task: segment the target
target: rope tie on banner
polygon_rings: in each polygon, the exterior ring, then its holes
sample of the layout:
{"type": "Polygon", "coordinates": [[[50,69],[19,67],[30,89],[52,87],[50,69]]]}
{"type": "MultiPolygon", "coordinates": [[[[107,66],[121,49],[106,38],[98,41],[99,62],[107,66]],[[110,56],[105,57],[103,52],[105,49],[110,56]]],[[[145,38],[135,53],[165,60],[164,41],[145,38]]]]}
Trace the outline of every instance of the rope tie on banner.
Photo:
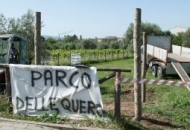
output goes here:
{"type": "Polygon", "coordinates": [[[125,78],[121,81],[124,83],[138,83],[142,84],[157,85],[161,85],[176,86],[183,86],[187,87],[190,92],[190,82],[175,81],[167,80],[162,80],[148,79],[143,79],[129,78],[125,78]]]}

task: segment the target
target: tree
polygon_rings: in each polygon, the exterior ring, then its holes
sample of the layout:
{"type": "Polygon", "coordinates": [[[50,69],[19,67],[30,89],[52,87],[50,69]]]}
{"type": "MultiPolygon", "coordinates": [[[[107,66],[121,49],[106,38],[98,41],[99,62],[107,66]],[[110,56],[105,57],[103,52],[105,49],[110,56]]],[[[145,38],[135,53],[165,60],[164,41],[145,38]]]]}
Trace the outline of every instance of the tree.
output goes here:
{"type": "Polygon", "coordinates": [[[41,56],[42,64],[45,64],[46,61],[47,63],[50,59],[51,54],[49,50],[50,46],[49,43],[48,43],[44,41],[42,41],[41,46],[41,56]]]}
{"type": "Polygon", "coordinates": [[[10,18],[6,18],[2,13],[0,16],[0,32],[1,34],[12,33],[17,32],[20,28],[20,19],[10,18]]]}
{"type": "MultiPolygon", "coordinates": [[[[165,32],[161,30],[161,29],[158,25],[151,23],[141,23],[141,42],[142,40],[142,32],[146,32],[147,35],[152,35],[159,36],[163,35],[166,36],[170,35],[169,36],[172,34],[168,31],[165,31],[165,32]]],[[[133,51],[131,47],[133,44],[133,30],[134,24],[132,23],[131,22],[125,34],[124,39],[124,45],[128,47],[128,48],[130,47],[131,52],[133,51]]]]}
{"type": "Polygon", "coordinates": [[[163,34],[163,33],[160,27],[157,25],[153,23],[142,23],[141,26],[141,35],[142,37],[142,32],[146,32],[147,35],[152,35],[159,36],[163,34]]]}
{"type": "Polygon", "coordinates": [[[183,44],[181,44],[185,47],[186,47],[190,48],[190,29],[189,27],[185,33],[184,32],[183,39],[183,44]]]}
{"type": "Polygon", "coordinates": [[[71,36],[69,35],[65,35],[67,36],[64,36],[63,42],[66,43],[73,43],[77,41],[78,39],[79,38],[75,35],[71,36]]]}
{"type": "Polygon", "coordinates": [[[160,34],[163,36],[172,36],[172,33],[168,30],[166,31],[164,31],[160,34]]]}
{"type": "Polygon", "coordinates": [[[65,43],[64,45],[64,49],[67,50],[73,50],[77,47],[75,47],[75,43],[65,43]]]}
{"type": "Polygon", "coordinates": [[[98,42],[97,49],[103,50],[104,49],[108,49],[109,47],[109,43],[103,42],[99,43],[98,42]]]}
{"type": "Polygon", "coordinates": [[[134,24],[132,23],[131,22],[125,34],[124,41],[128,47],[129,44],[132,44],[133,36],[133,28],[134,24]]]}
{"type": "Polygon", "coordinates": [[[34,57],[34,35],[35,17],[33,11],[29,10],[28,10],[26,14],[22,15],[21,18],[6,18],[2,13],[0,16],[0,31],[1,35],[3,33],[7,34],[10,33],[16,33],[21,35],[26,38],[28,42],[29,52],[29,57],[32,58],[34,57]]]}
{"type": "Polygon", "coordinates": [[[51,38],[47,38],[45,41],[51,44],[53,44],[57,43],[57,40],[53,38],[49,37],[51,38]]]}
{"type": "Polygon", "coordinates": [[[113,49],[119,49],[120,46],[118,41],[111,41],[110,44],[110,48],[113,49]]]}
{"type": "Polygon", "coordinates": [[[97,48],[97,44],[94,40],[90,39],[86,39],[84,40],[83,40],[79,43],[77,43],[76,48],[79,49],[96,49],[97,48]]]}
{"type": "Polygon", "coordinates": [[[184,33],[182,32],[178,33],[177,35],[173,35],[173,39],[172,42],[175,46],[176,45],[182,46],[183,42],[183,37],[184,33]]]}

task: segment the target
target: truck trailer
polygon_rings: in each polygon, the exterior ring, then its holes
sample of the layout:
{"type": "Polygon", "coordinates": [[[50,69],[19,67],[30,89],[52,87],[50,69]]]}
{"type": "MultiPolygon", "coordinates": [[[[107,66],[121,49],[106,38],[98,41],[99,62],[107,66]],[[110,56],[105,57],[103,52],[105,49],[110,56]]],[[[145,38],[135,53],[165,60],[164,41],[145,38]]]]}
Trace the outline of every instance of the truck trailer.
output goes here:
{"type": "Polygon", "coordinates": [[[190,48],[184,48],[185,51],[183,51],[183,47],[172,45],[172,37],[168,36],[147,36],[147,54],[146,63],[149,69],[151,70],[152,74],[156,77],[162,78],[167,76],[178,75],[182,80],[183,81],[190,81],[189,74],[190,76],[190,48]]]}

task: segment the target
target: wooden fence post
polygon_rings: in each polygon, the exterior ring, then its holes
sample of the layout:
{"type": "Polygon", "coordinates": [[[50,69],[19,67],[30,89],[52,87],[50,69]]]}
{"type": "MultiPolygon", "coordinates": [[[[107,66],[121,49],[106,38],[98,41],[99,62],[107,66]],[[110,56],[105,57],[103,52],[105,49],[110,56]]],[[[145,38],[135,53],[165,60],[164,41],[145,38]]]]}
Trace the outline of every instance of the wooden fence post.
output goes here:
{"type": "Polygon", "coordinates": [[[36,20],[35,18],[36,22],[35,29],[35,35],[34,42],[35,46],[34,44],[35,48],[35,65],[40,65],[41,63],[41,13],[40,12],[36,12],[36,20]]]}
{"type": "Polygon", "coordinates": [[[120,78],[121,72],[120,71],[116,71],[115,74],[115,81],[114,85],[115,99],[115,117],[118,122],[120,118],[120,90],[121,92],[120,87],[120,78]]]}
{"type": "Polygon", "coordinates": [[[59,65],[60,58],[60,53],[58,53],[58,67],[60,64],[59,65]]]}
{"type": "Polygon", "coordinates": [[[10,81],[11,83],[10,78],[10,74],[9,67],[5,67],[5,73],[6,85],[6,89],[8,101],[10,103],[12,101],[11,94],[11,85],[10,81]]]}
{"type": "MultiPolygon", "coordinates": [[[[142,74],[141,72],[142,76],[141,74],[141,79],[145,79],[146,77],[146,54],[147,48],[146,44],[147,44],[146,36],[146,32],[143,32],[143,50],[142,65],[142,74]]],[[[142,102],[145,102],[146,100],[146,84],[141,84],[142,94],[142,102]]]]}
{"type": "MultiPolygon", "coordinates": [[[[133,37],[134,53],[134,78],[139,79],[141,78],[141,56],[140,51],[141,47],[140,40],[140,35],[141,19],[141,9],[137,8],[136,7],[135,13],[134,30],[133,37]]],[[[137,121],[141,120],[142,116],[142,110],[141,93],[141,87],[140,83],[134,83],[134,101],[135,111],[135,115],[134,120],[139,120],[137,121]]]]}

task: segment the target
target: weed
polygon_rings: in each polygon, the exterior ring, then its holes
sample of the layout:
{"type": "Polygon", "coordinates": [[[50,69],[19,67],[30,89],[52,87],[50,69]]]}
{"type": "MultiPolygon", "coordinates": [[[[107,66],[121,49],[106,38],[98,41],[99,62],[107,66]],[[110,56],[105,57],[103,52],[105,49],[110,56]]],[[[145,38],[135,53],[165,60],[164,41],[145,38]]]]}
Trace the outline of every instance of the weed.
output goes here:
{"type": "Polygon", "coordinates": [[[6,97],[6,93],[5,95],[1,95],[0,102],[0,115],[3,116],[9,116],[11,114],[10,111],[10,106],[11,108],[9,101],[8,103],[8,98],[6,97]]]}
{"type": "MultiPolygon", "coordinates": [[[[190,128],[190,116],[189,118],[190,112],[190,95],[188,90],[184,86],[184,88],[168,86],[159,86],[147,85],[147,91],[151,91],[151,94],[154,94],[152,98],[147,100],[147,104],[152,104],[150,105],[143,106],[143,113],[147,113],[150,115],[155,115],[155,117],[167,117],[172,121],[169,123],[175,124],[181,128],[188,129],[190,128]]],[[[9,118],[38,121],[41,122],[47,122],[63,124],[69,124],[74,127],[91,127],[111,129],[120,130],[126,129],[130,129],[141,130],[146,128],[141,126],[138,122],[131,121],[130,117],[125,117],[121,114],[121,119],[118,121],[115,120],[113,111],[106,111],[106,115],[108,116],[110,120],[103,120],[98,116],[94,119],[86,118],[83,120],[72,120],[66,117],[60,117],[57,112],[51,115],[45,114],[39,117],[31,117],[20,115],[13,115],[9,110],[10,106],[7,99],[5,95],[1,95],[0,102],[0,115],[9,118]]],[[[125,59],[116,61],[104,62],[100,62],[96,64],[89,64],[89,66],[101,67],[120,68],[131,68],[132,73],[122,73],[121,76],[124,77],[133,78],[133,59],[131,58],[129,59],[125,59]]],[[[100,85],[101,92],[104,103],[114,102],[114,79],[112,79],[107,81],[100,85]]],[[[106,76],[110,74],[110,72],[98,72],[98,77],[99,79],[106,76]]],[[[146,75],[148,79],[151,79],[152,77],[150,73],[147,73],[146,75]]],[[[122,87],[123,88],[129,87],[129,85],[123,84],[122,87]]]]}
{"type": "Polygon", "coordinates": [[[174,124],[177,124],[184,127],[189,127],[190,125],[190,117],[189,119],[190,111],[190,96],[189,92],[185,87],[183,88],[172,87],[164,86],[159,86],[161,87],[156,87],[155,90],[157,95],[161,95],[157,98],[156,97],[155,106],[145,107],[144,106],[144,111],[161,115],[161,116],[165,116],[170,117],[170,118],[174,124]]]}

